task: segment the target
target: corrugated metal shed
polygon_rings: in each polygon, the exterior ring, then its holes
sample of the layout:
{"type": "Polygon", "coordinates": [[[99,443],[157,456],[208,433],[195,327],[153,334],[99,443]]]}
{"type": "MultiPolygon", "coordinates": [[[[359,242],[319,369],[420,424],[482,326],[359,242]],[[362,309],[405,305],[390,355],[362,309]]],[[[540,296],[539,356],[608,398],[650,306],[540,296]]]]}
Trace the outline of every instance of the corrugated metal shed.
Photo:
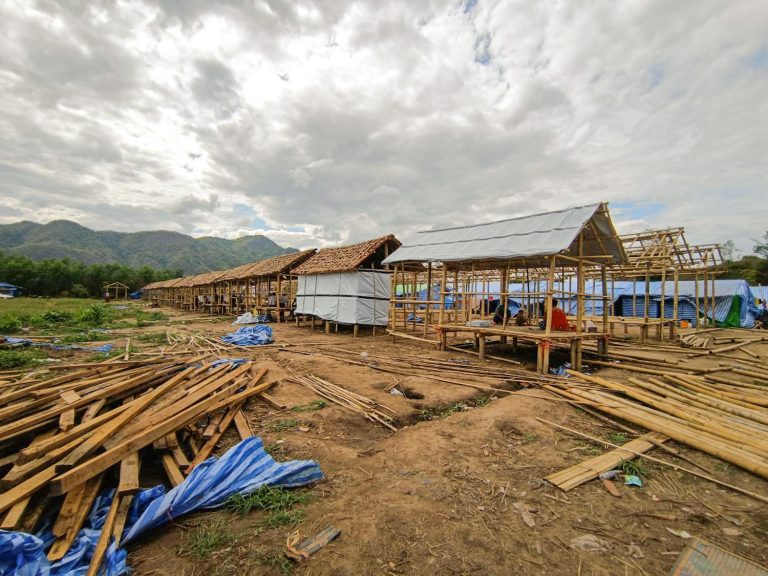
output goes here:
{"type": "MultiPolygon", "coordinates": [[[[506,261],[511,260],[536,259],[557,254],[577,255],[578,251],[577,236],[587,226],[592,236],[584,234],[583,256],[612,256],[613,264],[625,263],[626,257],[621,242],[617,237],[606,206],[602,203],[584,206],[470,226],[419,232],[416,240],[410,244],[402,246],[387,258],[383,263],[419,262],[506,261]]],[[[611,261],[601,260],[607,264],[611,261]]]]}

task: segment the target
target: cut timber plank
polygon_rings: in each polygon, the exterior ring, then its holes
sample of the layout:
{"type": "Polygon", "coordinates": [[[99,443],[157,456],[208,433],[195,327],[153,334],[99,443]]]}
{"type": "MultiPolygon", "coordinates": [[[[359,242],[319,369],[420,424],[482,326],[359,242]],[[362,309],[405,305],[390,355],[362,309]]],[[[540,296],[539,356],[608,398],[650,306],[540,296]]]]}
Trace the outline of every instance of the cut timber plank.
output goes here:
{"type": "Polygon", "coordinates": [[[117,493],[121,495],[137,493],[140,489],[140,460],[138,452],[133,452],[121,461],[120,466],[120,472],[117,493]]]}
{"type": "Polygon", "coordinates": [[[181,447],[178,447],[171,450],[171,454],[179,469],[184,470],[189,465],[189,461],[181,447]]]}
{"type": "Polygon", "coordinates": [[[636,457],[637,453],[644,453],[655,447],[657,443],[663,442],[668,439],[662,434],[651,432],[629,442],[623,446],[550,475],[544,479],[565,491],[570,490],[588,481],[598,477],[602,473],[612,469],[621,464],[621,462],[630,460],[636,457]]]}
{"type": "Polygon", "coordinates": [[[62,432],[66,432],[70,430],[74,427],[75,423],[75,418],[76,414],[74,409],[70,409],[62,413],[59,418],[59,428],[62,432]]]}
{"type": "Polygon", "coordinates": [[[76,392],[72,390],[65,390],[59,394],[62,400],[68,404],[71,404],[81,399],[81,396],[76,392]]]}
{"type": "Polygon", "coordinates": [[[55,541],[48,554],[48,559],[52,561],[59,560],[64,556],[71,546],[81,529],[91,509],[100,489],[103,477],[103,474],[99,474],[94,477],[90,478],[85,484],[80,504],[75,513],[66,524],[67,529],[66,534],[55,541]]]}
{"type": "Polygon", "coordinates": [[[208,424],[204,430],[202,436],[206,440],[213,436],[217,431],[225,415],[223,411],[213,415],[210,419],[208,424]]]}
{"type": "Polygon", "coordinates": [[[284,410],[288,407],[286,405],[279,402],[273,397],[267,393],[263,393],[259,395],[259,397],[274,408],[278,410],[284,410]]]}
{"type": "Polygon", "coordinates": [[[163,467],[171,483],[174,487],[180,485],[184,480],[184,476],[180,471],[172,455],[168,453],[162,453],[161,458],[163,467]]]}
{"type": "Polygon", "coordinates": [[[101,533],[89,565],[86,576],[97,576],[100,567],[102,563],[110,541],[111,539],[116,519],[122,498],[115,493],[106,518],[101,530],[101,533]]]}
{"type": "MultiPolygon", "coordinates": [[[[239,393],[231,394],[241,386],[236,383],[225,388],[203,401],[197,402],[187,409],[148,428],[108,450],[94,457],[56,478],[51,484],[51,490],[54,495],[64,494],[85,480],[103,472],[121,460],[128,454],[137,451],[153,442],[164,435],[174,431],[199,418],[206,413],[224,408],[230,405],[235,404],[267,389],[270,384],[258,385],[239,393]]],[[[265,373],[266,368],[260,372],[265,373]]],[[[0,505],[0,511],[4,510],[0,505]]],[[[3,502],[2,495],[0,501],[3,502]]]]}
{"type": "Polygon", "coordinates": [[[62,460],[56,467],[57,472],[62,472],[70,469],[82,461],[95,451],[108,439],[113,436],[124,426],[136,417],[156,400],[176,386],[196,369],[191,367],[172,377],[168,381],[130,403],[127,409],[117,417],[101,426],[91,437],[87,439],[62,460]]]}
{"type": "Polygon", "coordinates": [[[120,546],[121,539],[130,509],[131,504],[134,496],[129,494],[121,497],[120,504],[116,517],[112,533],[115,539],[115,544],[116,548],[120,546]]]}
{"type": "Polygon", "coordinates": [[[81,423],[87,422],[95,418],[104,406],[106,403],[106,399],[100,399],[95,402],[87,407],[81,419],[81,423]]]}
{"type": "Polygon", "coordinates": [[[12,531],[17,529],[21,522],[30,501],[29,497],[18,502],[12,506],[0,524],[0,529],[12,531]]]}
{"type": "MultiPolygon", "coordinates": [[[[254,433],[245,415],[241,409],[236,412],[234,419],[234,423],[241,440],[254,436],[254,433]]],[[[259,397],[264,397],[263,392],[259,397]]]]}

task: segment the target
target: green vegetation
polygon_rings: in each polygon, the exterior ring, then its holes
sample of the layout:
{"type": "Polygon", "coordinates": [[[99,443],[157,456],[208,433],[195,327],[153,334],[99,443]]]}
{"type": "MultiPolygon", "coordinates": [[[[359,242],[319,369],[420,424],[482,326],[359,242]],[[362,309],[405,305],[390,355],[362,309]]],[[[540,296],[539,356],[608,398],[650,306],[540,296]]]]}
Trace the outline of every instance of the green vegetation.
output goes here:
{"type": "Polygon", "coordinates": [[[534,433],[526,433],[524,436],[524,441],[527,443],[531,443],[537,440],[538,438],[538,434],[534,433]]]}
{"type": "Polygon", "coordinates": [[[284,555],[279,553],[277,554],[269,555],[263,559],[263,564],[270,568],[276,569],[282,576],[289,576],[293,574],[295,564],[284,555]]]}
{"type": "Polygon", "coordinates": [[[278,511],[284,512],[289,510],[299,504],[305,504],[311,501],[312,497],[311,493],[305,490],[290,490],[265,486],[261,486],[254,492],[246,495],[236,494],[230,497],[225,504],[227,508],[239,514],[246,514],[254,510],[278,511]]]}
{"type": "Polygon", "coordinates": [[[297,427],[300,423],[300,421],[296,419],[283,419],[273,422],[269,427],[270,432],[280,432],[297,427]]]}
{"type": "Polygon", "coordinates": [[[33,349],[12,349],[10,350],[0,350],[0,370],[9,370],[25,368],[34,364],[39,359],[44,355],[39,350],[33,349]]]}
{"type": "Polygon", "coordinates": [[[750,285],[761,284],[768,284],[768,230],[763,236],[762,240],[755,240],[755,244],[753,248],[754,255],[745,255],[737,261],[733,259],[734,251],[733,241],[729,241],[723,244],[723,255],[726,261],[727,267],[726,271],[720,278],[738,278],[745,279],[750,285]]]}
{"type": "Polygon", "coordinates": [[[623,461],[622,462],[619,467],[626,475],[632,475],[640,477],[648,476],[650,472],[640,459],[631,460],[623,461]]]}
{"type": "Polygon", "coordinates": [[[200,525],[192,532],[187,537],[181,550],[182,554],[187,554],[199,557],[206,557],[217,548],[235,542],[235,536],[226,525],[222,517],[218,517],[211,522],[200,525]]]}
{"type": "Polygon", "coordinates": [[[469,410],[476,407],[481,407],[486,405],[495,397],[491,396],[483,396],[465,401],[449,404],[439,407],[428,408],[420,411],[419,416],[419,420],[424,421],[436,420],[445,418],[455,413],[469,410]]]}
{"type": "Polygon", "coordinates": [[[316,400],[307,404],[295,406],[291,409],[294,412],[301,412],[316,411],[321,409],[327,406],[327,403],[323,400],[316,400]]]}
{"type": "Polygon", "coordinates": [[[138,309],[134,303],[110,304],[109,305],[91,300],[73,299],[40,299],[16,298],[11,300],[0,300],[0,334],[10,334],[18,332],[25,328],[30,328],[45,333],[52,333],[63,338],[64,342],[76,342],[100,340],[108,340],[113,338],[91,330],[121,326],[134,326],[132,322],[125,321],[135,315],[138,309]]]}
{"type": "Polygon", "coordinates": [[[608,434],[608,440],[612,443],[618,445],[622,445],[628,442],[629,438],[627,434],[622,432],[616,432],[608,434]]]}
{"type": "Polygon", "coordinates": [[[287,511],[279,510],[270,513],[267,517],[265,524],[271,528],[277,528],[283,526],[295,526],[301,522],[304,518],[304,510],[295,510],[287,511]]]}
{"type": "Polygon", "coordinates": [[[174,278],[182,276],[182,269],[167,269],[159,270],[148,267],[134,268],[121,264],[94,264],[88,265],[65,258],[57,260],[53,259],[35,260],[19,255],[0,253],[0,280],[19,286],[25,296],[68,296],[80,298],[103,296],[103,286],[113,282],[120,282],[128,286],[130,290],[135,290],[151,282],[174,278]]]}
{"type": "MultiPolygon", "coordinates": [[[[138,287],[129,275],[120,276],[120,269],[131,267],[139,271],[157,269],[181,275],[181,269],[187,274],[195,274],[218,269],[224,269],[294,251],[293,249],[283,249],[267,237],[259,235],[242,237],[233,240],[211,237],[196,238],[175,232],[161,231],[122,233],[107,231],[94,231],[69,221],[59,220],[42,225],[30,222],[0,225],[0,250],[13,257],[25,257],[34,261],[63,262],[49,259],[71,258],[68,269],[76,262],[81,262],[89,268],[106,270],[110,272],[96,282],[95,287],[87,282],[91,277],[87,276],[49,294],[59,294],[64,290],[75,291],[75,284],[79,284],[92,294],[97,294],[103,285],[116,280],[133,287],[138,287]]],[[[30,283],[30,275],[19,281],[10,279],[0,265],[0,280],[12,283],[27,289],[27,293],[41,294],[30,283]]],[[[53,275],[62,279],[65,275],[58,271],[53,275]]],[[[153,280],[145,278],[142,285],[153,280]]]]}
{"type": "Polygon", "coordinates": [[[167,336],[165,332],[152,332],[148,333],[144,333],[137,336],[138,341],[159,345],[162,344],[168,344],[167,336]]]}

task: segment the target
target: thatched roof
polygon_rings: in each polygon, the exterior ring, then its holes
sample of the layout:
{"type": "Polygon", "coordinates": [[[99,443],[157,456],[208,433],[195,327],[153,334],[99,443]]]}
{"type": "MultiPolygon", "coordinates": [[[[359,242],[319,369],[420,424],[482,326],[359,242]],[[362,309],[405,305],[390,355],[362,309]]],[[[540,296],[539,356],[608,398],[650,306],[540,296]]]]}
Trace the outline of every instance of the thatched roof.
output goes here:
{"type": "Polygon", "coordinates": [[[391,253],[402,245],[393,235],[389,235],[352,245],[323,249],[293,270],[297,274],[303,275],[310,274],[319,274],[350,271],[371,264],[376,268],[381,268],[381,262],[386,256],[384,247],[388,247],[387,253],[391,253]]]}
{"type": "Polygon", "coordinates": [[[304,251],[280,255],[267,259],[247,264],[225,271],[218,281],[228,281],[263,276],[271,276],[288,272],[302,263],[316,253],[316,249],[310,249],[304,251]]]}

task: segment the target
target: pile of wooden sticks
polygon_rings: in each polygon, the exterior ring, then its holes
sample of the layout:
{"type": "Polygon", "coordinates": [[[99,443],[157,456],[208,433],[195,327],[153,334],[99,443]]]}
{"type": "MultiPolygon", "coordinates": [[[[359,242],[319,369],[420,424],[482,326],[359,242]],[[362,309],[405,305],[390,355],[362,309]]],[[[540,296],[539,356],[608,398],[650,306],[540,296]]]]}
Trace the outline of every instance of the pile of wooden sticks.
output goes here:
{"type": "Polygon", "coordinates": [[[95,573],[112,534],[119,538],[129,509],[131,495],[139,491],[140,456],[157,454],[172,484],[178,485],[192,469],[211,455],[220,437],[232,424],[242,439],[253,434],[241,409],[249,398],[265,392],[274,382],[260,383],[267,370],[249,361],[212,360],[204,355],[160,359],[61,366],[45,371],[48,379],[41,379],[41,373],[7,373],[0,376],[0,482],[1,529],[33,531],[46,510],[58,511],[52,530],[57,539],[48,553],[51,560],[61,559],[73,543],[101,489],[114,486],[117,492],[100,543],[89,573],[95,573]]]}
{"type": "Polygon", "coordinates": [[[742,371],[742,378],[731,377],[727,379],[711,375],[666,374],[658,378],[629,378],[627,384],[599,377],[570,372],[573,378],[554,384],[547,384],[545,388],[563,397],[592,405],[595,410],[620,418],[659,433],[768,479],[768,378],[763,374],[742,371]]]}

